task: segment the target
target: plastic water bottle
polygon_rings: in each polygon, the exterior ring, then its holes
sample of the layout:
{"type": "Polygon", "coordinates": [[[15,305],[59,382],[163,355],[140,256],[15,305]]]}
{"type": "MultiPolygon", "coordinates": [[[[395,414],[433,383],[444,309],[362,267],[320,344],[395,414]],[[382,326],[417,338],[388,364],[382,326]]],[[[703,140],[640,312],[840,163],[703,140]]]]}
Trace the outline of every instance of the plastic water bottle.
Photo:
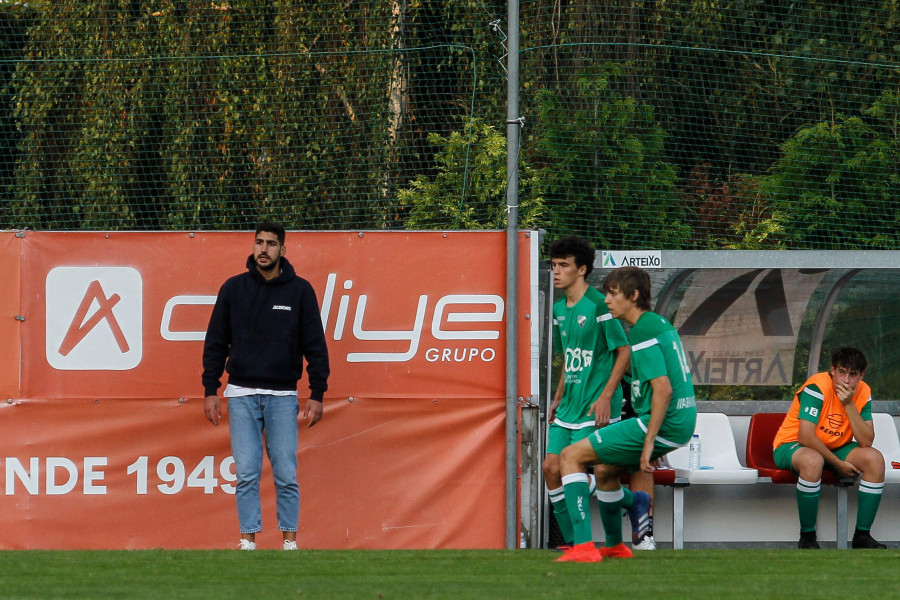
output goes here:
{"type": "Polygon", "coordinates": [[[690,440],[689,449],[689,469],[694,470],[698,470],[700,467],[701,445],[700,439],[698,434],[694,434],[690,440]]]}

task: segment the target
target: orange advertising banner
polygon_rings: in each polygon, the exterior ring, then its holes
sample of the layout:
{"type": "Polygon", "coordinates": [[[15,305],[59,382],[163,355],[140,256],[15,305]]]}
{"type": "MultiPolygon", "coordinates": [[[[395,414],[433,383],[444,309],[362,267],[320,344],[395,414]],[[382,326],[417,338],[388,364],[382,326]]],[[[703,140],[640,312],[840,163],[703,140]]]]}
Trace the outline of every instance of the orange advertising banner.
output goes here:
{"type": "MultiPolygon", "coordinates": [[[[218,288],[229,277],[243,271],[254,237],[247,233],[28,233],[22,284],[23,398],[140,398],[200,396],[201,343],[218,288]]],[[[300,275],[310,281],[318,294],[333,368],[328,390],[331,397],[369,396],[412,397],[435,395],[458,397],[505,396],[505,241],[504,232],[340,232],[334,233],[292,232],[287,235],[286,255],[300,275]]],[[[528,357],[531,336],[529,320],[522,318],[519,337],[521,357],[528,357]]],[[[521,278],[520,307],[529,306],[528,279],[521,278]]],[[[532,386],[527,368],[520,369],[522,393],[532,386]]],[[[530,238],[523,238],[523,261],[531,256],[530,238]]]]}
{"type": "Polygon", "coordinates": [[[4,291],[0,296],[0,401],[6,401],[19,397],[20,349],[20,327],[21,323],[20,304],[20,245],[23,239],[16,236],[16,232],[0,232],[0,276],[3,282],[4,291]]]}
{"type": "MultiPolygon", "coordinates": [[[[0,425],[5,433],[0,443],[2,491],[0,518],[0,549],[69,549],[234,548],[239,538],[227,426],[214,427],[203,421],[201,400],[72,400],[32,400],[0,405],[0,425]]],[[[314,429],[301,427],[298,476],[301,493],[299,544],[303,548],[360,549],[446,548],[501,548],[504,542],[504,407],[494,399],[413,399],[355,398],[353,402],[326,402],[326,416],[314,429]]],[[[261,486],[264,531],[256,536],[260,549],[280,547],[271,472],[266,461],[261,486]]]]}
{"type": "MultiPolygon", "coordinates": [[[[125,232],[91,233],[28,232],[26,239],[0,237],[0,268],[5,275],[22,272],[20,290],[3,298],[4,370],[0,384],[10,391],[0,413],[0,548],[82,548],[225,548],[236,544],[238,532],[227,425],[216,428],[203,419],[200,382],[203,335],[220,284],[243,269],[253,243],[252,233],[125,232]]],[[[504,232],[288,232],[285,255],[318,294],[332,368],[323,421],[311,430],[301,427],[299,472],[302,502],[298,541],[306,548],[500,548],[505,544],[505,351],[507,310],[504,232]]],[[[536,314],[533,272],[538,244],[528,233],[521,233],[518,325],[519,397],[537,392],[531,354],[537,338],[529,315],[536,314]]],[[[276,547],[281,540],[275,522],[271,475],[265,471],[262,484],[264,525],[259,547],[276,547]]],[[[299,382],[300,398],[306,396],[306,383],[299,382]]]]}

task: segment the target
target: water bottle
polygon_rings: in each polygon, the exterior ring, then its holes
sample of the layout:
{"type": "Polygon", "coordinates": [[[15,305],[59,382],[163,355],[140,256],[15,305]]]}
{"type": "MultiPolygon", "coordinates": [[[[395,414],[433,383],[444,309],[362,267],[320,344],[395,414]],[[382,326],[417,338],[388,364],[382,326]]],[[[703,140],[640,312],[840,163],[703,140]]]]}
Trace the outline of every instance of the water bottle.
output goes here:
{"type": "Polygon", "coordinates": [[[700,466],[701,444],[700,439],[698,434],[694,434],[690,440],[689,449],[689,469],[694,470],[698,470],[700,466]]]}

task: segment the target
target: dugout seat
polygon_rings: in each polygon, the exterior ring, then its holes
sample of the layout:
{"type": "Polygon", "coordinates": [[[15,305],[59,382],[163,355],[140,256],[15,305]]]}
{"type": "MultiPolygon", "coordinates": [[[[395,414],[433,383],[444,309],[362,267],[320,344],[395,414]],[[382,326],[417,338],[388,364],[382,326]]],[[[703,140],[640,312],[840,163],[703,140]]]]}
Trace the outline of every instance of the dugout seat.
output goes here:
{"type": "Polygon", "coordinates": [[[883,454],[885,461],[885,483],[900,483],[900,437],[893,417],[886,413],[873,413],[873,423],[875,434],[873,446],[883,454]],[[893,468],[892,463],[897,464],[898,468],[893,468]]]}
{"type": "MultiPolygon", "coordinates": [[[[776,433],[784,419],[786,413],[757,413],[752,416],[750,421],[747,438],[747,466],[757,470],[761,481],[770,481],[771,483],[796,484],[798,478],[792,471],[778,468],[774,463],[773,450],[773,444],[776,433]]],[[[822,475],[822,484],[829,485],[836,485],[840,483],[848,485],[852,482],[848,479],[841,481],[833,471],[825,470],[822,475]]]]}
{"type": "MultiPolygon", "coordinates": [[[[676,485],[678,482],[675,470],[666,466],[664,466],[653,471],[654,485],[671,486],[676,485]]],[[[630,485],[630,474],[624,474],[620,477],[622,485],[630,485]]],[[[685,480],[682,484],[688,484],[685,480]]]]}
{"type": "Polygon", "coordinates": [[[685,446],[674,451],[667,456],[678,477],[685,477],[691,485],[700,484],[756,484],[758,479],[758,471],[753,468],[744,467],[739,460],[733,433],[728,416],[722,413],[698,413],[694,433],[699,435],[701,443],[701,470],[689,470],[689,449],[685,446]]]}
{"type": "MultiPolygon", "coordinates": [[[[683,486],[688,484],[687,480],[677,476],[675,469],[667,466],[663,466],[653,471],[654,485],[669,486],[683,486]]],[[[623,474],[620,479],[623,485],[630,485],[630,474],[623,474]]]]}
{"type": "MultiPolygon", "coordinates": [[[[746,458],[747,467],[758,470],[758,482],[763,483],[788,484],[796,485],[798,478],[792,471],[778,468],[774,463],[773,450],[774,438],[787,413],[756,413],[751,418],[747,435],[746,458]]],[[[854,478],[839,478],[832,470],[822,470],[822,485],[835,485],[837,490],[836,523],[836,534],[837,548],[847,549],[847,513],[848,487],[854,483],[854,478]]]]}
{"type": "MultiPolygon", "coordinates": [[[[668,461],[677,480],[685,481],[689,485],[718,485],[755,484],[758,480],[758,470],[742,466],[738,457],[733,433],[728,416],[722,413],[698,413],[694,433],[700,435],[701,447],[701,470],[689,470],[689,450],[687,446],[679,448],[667,455],[668,461]]],[[[674,487],[673,496],[673,547],[678,550],[684,547],[684,489],[686,485],[674,487]]]]}

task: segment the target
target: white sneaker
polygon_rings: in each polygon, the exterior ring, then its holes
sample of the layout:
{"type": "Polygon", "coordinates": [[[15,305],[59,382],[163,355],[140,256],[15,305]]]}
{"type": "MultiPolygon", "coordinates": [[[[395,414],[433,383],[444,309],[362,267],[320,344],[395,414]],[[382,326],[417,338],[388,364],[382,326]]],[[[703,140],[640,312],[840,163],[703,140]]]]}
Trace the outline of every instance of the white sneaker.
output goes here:
{"type": "Polygon", "coordinates": [[[247,539],[241,538],[238,547],[239,550],[250,551],[256,550],[256,543],[247,539]]]}
{"type": "Polygon", "coordinates": [[[655,539],[649,535],[645,535],[641,541],[641,542],[637,544],[633,544],[633,550],[655,550],[656,548],[655,539]]]}
{"type": "Polygon", "coordinates": [[[283,540],[283,550],[288,551],[294,551],[298,550],[297,542],[293,540],[283,540]]]}

